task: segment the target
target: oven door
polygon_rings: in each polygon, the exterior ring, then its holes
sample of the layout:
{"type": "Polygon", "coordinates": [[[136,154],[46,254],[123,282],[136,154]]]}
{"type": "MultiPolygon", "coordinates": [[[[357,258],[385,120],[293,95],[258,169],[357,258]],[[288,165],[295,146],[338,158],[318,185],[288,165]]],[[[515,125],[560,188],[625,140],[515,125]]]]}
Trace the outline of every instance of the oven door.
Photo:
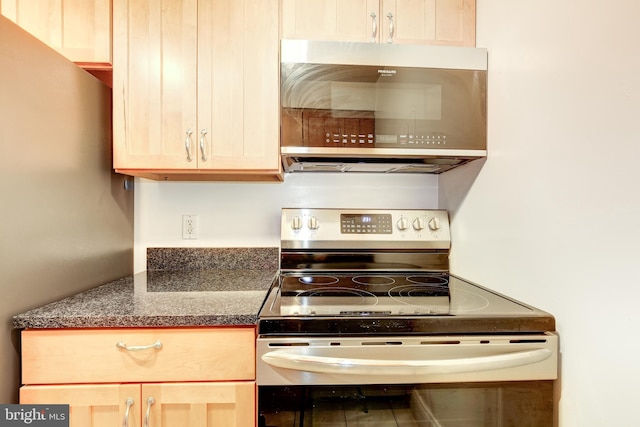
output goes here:
{"type": "Polygon", "coordinates": [[[552,333],[543,335],[414,337],[282,338],[259,338],[257,369],[259,418],[263,426],[356,426],[375,421],[384,426],[474,427],[537,426],[552,426],[554,416],[553,382],[557,377],[557,336],[552,333]]]}
{"type": "Polygon", "coordinates": [[[397,427],[552,427],[556,418],[553,381],[519,381],[515,382],[488,382],[474,383],[432,384],[337,386],[259,386],[259,427],[339,427],[372,426],[397,427]]]}

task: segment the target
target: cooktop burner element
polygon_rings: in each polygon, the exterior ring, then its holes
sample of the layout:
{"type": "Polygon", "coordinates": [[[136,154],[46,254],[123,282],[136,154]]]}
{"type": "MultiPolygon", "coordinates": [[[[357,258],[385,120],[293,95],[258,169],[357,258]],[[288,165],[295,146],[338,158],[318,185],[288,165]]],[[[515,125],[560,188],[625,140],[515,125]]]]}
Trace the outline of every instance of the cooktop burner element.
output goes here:
{"type": "Polygon", "coordinates": [[[281,313],[285,315],[329,316],[350,316],[419,314],[423,315],[444,314],[449,313],[449,298],[448,277],[444,274],[432,274],[418,275],[414,273],[405,274],[393,273],[361,273],[338,272],[321,274],[299,273],[284,273],[280,279],[280,305],[281,313]]]}
{"type": "Polygon", "coordinates": [[[534,333],[555,330],[555,320],[548,314],[450,274],[448,260],[450,245],[448,214],[441,210],[351,210],[329,209],[283,209],[281,229],[281,273],[270,291],[259,316],[258,331],[259,335],[351,335],[495,333],[534,333]]]}
{"type": "Polygon", "coordinates": [[[338,283],[339,279],[333,276],[315,275],[303,275],[298,278],[298,281],[304,285],[329,285],[333,284],[338,283]]]}
{"type": "Polygon", "coordinates": [[[394,279],[390,277],[384,276],[363,275],[359,275],[351,278],[354,283],[362,285],[391,285],[395,283],[394,279]]]}

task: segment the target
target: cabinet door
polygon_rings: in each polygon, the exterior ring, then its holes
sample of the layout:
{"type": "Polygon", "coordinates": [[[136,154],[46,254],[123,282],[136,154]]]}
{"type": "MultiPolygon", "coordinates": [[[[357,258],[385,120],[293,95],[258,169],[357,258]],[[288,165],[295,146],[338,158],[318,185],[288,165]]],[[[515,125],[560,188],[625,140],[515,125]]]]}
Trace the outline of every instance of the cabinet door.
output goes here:
{"type": "Polygon", "coordinates": [[[114,169],[195,169],[197,165],[196,81],[197,47],[197,0],[114,0],[113,7],[114,24],[113,57],[113,117],[114,169]]]}
{"type": "Polygon", "coordinates": [[[381,41],[402,44],[427,44],[457,46],[475,46],[475,0],[382,0],[381,33],[381,41]]]}
{"type": "Polygon", "coordinates": [[[27,31],[59,52],[71,61],[83,63],[111,63],[111,0],[4,0],[0,2],[2,14],[15,22],[27,31]]]}
{"type": "Polygon", "coordinates": [[[278,0],[201,0],[199,4],[198,31],[198,131],[199,145],[202,149],[198,158],[199,170],[234,171],[249,171],[270,170],[277,173],[279,169],[279,71],[278,0]]]}
{"type": "Polygon", "coordinates": [[[146,405],[150,405],[149,418],[149,425],[160,427],[178,426],[205,427],[223,426],[228,427],[241,427],[254,426],[256,421],[255,400],[255,382],[224,382],[220,383],[173,383],[143,384],[142,389],[143,417],[146,413],[146,405]]]}
{"type": "Polygon", "coordinates": [[[282,10],[281,37],[286,39],[331,40],[343,41],[441,45],[460,46],[475,46],[475,0],[282,0],[282,10]]]}
{"type": "Polygon", "coordinates": [[[70,427],[90,427],[117,426],[140,427],[140,385],[132,384],[121,385],[116,383],[107,385],[62,385],[40,386],[23,386],[20,390],[20,404],[70,404],[70,427]],[[127,424],[123,423],[127,414],[127,424]]]}
{"type": "Polygon", "coordinates": [[[282,0],[281,38],[288,39],[327,40],[365,42],[377,41],[380,21],[379,0],[282,0]]]}

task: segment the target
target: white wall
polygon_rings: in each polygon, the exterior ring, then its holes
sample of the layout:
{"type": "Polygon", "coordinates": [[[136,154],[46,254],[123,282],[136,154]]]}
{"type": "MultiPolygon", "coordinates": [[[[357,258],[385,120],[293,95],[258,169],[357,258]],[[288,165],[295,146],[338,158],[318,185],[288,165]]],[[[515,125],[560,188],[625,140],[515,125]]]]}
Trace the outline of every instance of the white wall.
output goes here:
{"type": "Polygon", "coordinates": [[[489,158],[481,169],[477,164],[440,176],[440,205],[453,211],[453,272],[547,310],[555,314],[561,339],[562,367],[560,425],[564,427],[639,426],[637,385],[640,381],[640,342],[637,338],[640,321],[640,190],[640,167],[640,24],[640,2],[633,0],[602,1],[500,0],[478,0],[477,44],[489,50],[489,158]]]}
{"type": "Polygon", "coordinates": [[[278,247],[280,242],[280,209],[284,207],[401,208],[437,208],[437,176],[427,175],[320,174],[290,174],[284,183],[222,183],[156,182],[143,179],[135,179],[135,226],[134,268],[136,272],[146,270],[146,247],[278,247]],[[199,235],[197,240],[182,240],[182,214],[198,214],[199,235]]]}

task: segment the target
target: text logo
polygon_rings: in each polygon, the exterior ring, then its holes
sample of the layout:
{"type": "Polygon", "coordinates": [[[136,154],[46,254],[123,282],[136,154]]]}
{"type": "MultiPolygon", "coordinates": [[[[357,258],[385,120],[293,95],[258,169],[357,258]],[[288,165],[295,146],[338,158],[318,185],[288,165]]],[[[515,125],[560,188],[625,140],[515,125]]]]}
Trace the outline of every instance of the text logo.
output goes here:
{"type": "Polygon", "coordinates": [[[377,70],[378,72],[381,76],[394,76],[397,72],[396,70],[392,69],[388,69],[384,68],[386,69],[379,69],[377,70]]]}
{"type": "Polygon", "coordinates": [[[0,405],[0,427],[30,426],[45,427],[69,427],[69,405],[40,405],[18,404],[9,404],[7,405],[0,405]]]}

